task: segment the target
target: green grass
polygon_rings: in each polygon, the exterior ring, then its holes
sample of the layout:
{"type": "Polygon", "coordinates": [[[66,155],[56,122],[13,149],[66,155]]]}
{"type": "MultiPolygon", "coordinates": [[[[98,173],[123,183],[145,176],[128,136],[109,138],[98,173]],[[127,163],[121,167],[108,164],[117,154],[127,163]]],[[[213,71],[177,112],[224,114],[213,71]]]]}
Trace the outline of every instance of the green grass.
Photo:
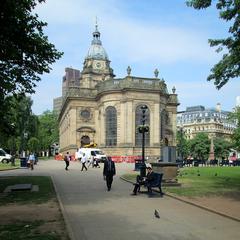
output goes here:
{"type": "Polygon", "coordinates": [[[1,225],[0,228],[0,239],[9,240],[17,239],[20,240],[47,240],[56,240],[61,239],[59,235],[58,236],[55,232],[47,233],[40,233],[38,229],[38,227],[39,227],[44,224],[44,221],[35,221],[27,222],[19,221],[11,224],[1,225]]]}
{"type": "Polygon", "coordinates": [[[193,167],[191,168],[186,168],[180,169],[180,173],[178,177],[178,181],[183,185],[180,187],[170,187],[166,188],[167,191],[178,195],[191,197],[198,196],[220,195],[221,196],[230,196],[240,198],[240,167],[193,167]]]}
{"type": "Polygon", "coordinates": [[[47,201],[55,197],[55,193],[52,181],[50,177],[42,176],[25,176],[21,177],[1,177],[0,180],[0,192],[2,193],[6,187],[10,185],[21,184],[27,184],[29,183],[33,185],[38,185],[39,187],[39,191],[37,192],[24,191],[18,192],[12,192],[0,197],[0,204],[2,205],[10,203],[17,203],[21,204],[32,203],[42,203],[47,201]]]}
{"type": "MultiPolygon", "coordinates": [[[[209,196],[213,195],[224,196],[229,196],[234,198],[240,201],[240,167],[193,167],[189,168],[184,168],[180,169],[180,172],[178,178],[178,182],[181,183],[181,187],[164,187],[165,191],[181,196],[193,197],[198,196],[209,196]]],[[[136,181],[136,177],[140,172],[133,172],[131,173],[125,174],[121,176],[130,181],[134,182],[136,181]]]]}
{"type": "Polygon", "coordinates": [[[16,160],[15,161],[15,166],[12,166],[11,163],[6,164],[8,163],[0,163],[0,172],[2,170],[6,170],[15,169],[20,167],[20,160],[18,159],[16,160]]]}

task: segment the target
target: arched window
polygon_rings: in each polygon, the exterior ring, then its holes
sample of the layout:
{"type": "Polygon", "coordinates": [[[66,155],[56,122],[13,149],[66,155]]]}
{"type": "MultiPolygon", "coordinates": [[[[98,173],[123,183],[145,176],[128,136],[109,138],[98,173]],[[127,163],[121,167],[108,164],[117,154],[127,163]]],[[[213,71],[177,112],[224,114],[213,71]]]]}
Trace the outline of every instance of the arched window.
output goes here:
{"type": "MultiPolygon", "coordinates": [[[[141,108],[142,105],[138,105],[135,112],[135,146],[139,146],[138,147],[142,146],[142,133],[139,133],[138,126],[142,125],[142,116],[143,114],[141,108]]],[[[148,108],[147,107],[145,114],[146,117],[145,124],[149,126],[149,131],[147,132],[145,132],[145,146],[149,146],[150,144],[150,112],[148,108]]]]}
{"type": "Polygon", "coordinates": [[[166,127],[168,124],[169,118],[167,113],[165,109],[161,111],[160,116],[160,138],[162,141],[165,137],[166,131],[166,127]]]}
{"type": "Polygon", "coordinates": [[[106,116],[105,120],[106,138],[106,146],[116,146],[117,144],[117,113],[115,107],[110,106],[106,108],[105,116],[106,116]]]}

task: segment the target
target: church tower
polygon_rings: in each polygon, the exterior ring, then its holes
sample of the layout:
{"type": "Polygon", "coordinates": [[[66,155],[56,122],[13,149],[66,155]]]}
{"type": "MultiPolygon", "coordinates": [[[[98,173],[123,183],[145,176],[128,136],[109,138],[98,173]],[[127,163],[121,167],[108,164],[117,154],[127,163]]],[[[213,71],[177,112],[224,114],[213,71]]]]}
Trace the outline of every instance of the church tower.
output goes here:
{"type": "Polygon", "coordinates": [[[95,27],[95,31],[93,33],[93,39],[92,41],[86,57],[85,57],[83,69],[81,73],[80,86],[80,88],[95,88],[96,84],[103,81],[110,79],[111,79],[116,76],[113,74],[113,70],[110,66],[110,62],[107,54],[105,50],[102,45],[102,43],[100,39],[100,33],[98,30],[98,26],[96,23],[95,27]]]}

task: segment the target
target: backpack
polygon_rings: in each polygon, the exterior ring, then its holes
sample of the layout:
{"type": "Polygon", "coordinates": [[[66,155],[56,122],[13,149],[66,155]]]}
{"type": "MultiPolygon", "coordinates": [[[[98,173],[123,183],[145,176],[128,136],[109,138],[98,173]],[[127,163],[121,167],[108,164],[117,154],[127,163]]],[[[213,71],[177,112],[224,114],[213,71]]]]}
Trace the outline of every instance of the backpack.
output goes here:
{"type": "Polygon", "coordinates": [[[66,154],[64,157],[64,161],[68,161],[68,158],[66,154]]]}

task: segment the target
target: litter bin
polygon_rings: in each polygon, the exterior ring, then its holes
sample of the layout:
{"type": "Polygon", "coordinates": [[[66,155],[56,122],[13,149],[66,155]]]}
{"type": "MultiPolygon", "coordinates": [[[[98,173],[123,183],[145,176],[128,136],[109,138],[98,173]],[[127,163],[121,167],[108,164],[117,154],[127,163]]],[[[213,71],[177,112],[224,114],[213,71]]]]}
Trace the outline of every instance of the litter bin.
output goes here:
{"type": "Polygon", "coordinates": [[[136,159],[135,162],[135,167],[134,171],[140,171],[140,168],[142,164],[142,161],[138,159],[136,159]]]}
{"type": "Polygon", "coordinates": [[[20,167],[23,168],[27,168],[27,158],[25,157],[21,157],[20,160],[20,167]]]}

